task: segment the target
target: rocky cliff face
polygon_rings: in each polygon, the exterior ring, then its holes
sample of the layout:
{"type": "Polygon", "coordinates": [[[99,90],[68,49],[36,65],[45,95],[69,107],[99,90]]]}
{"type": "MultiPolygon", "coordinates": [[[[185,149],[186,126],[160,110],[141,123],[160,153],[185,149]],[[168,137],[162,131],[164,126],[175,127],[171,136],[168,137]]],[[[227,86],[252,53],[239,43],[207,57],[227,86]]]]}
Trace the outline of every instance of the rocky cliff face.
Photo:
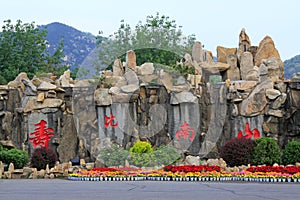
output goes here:
{"type": "MultiPolygon", "coordinates": [[[[213,62],[211,53],[203,49],[200,42],[196,43],[193,49],[193,55],[186,55],[184,60],[180,64],[195,68],[196,73],[185,77],[178,73],[147,62],[140,66],[136,66],[136,57],[134,51],[129,51],[127,55],[127,63],[123,65],[119,59],[114,62],[113,71],[104,71],[99,83],[94,80],[72,80],[69,70],[58,78],[48,74],[29,80],[26,74],[22,73],[6,86],[0,86],[0,143],[13,145],[18,148],[26,150],[30,153],[36,148],[44,146],[54,149],[58,154],[60,161],[65,162],[75,157],[95,159],[101,150],[110,146],[115,143],[128,149],[137,140],[149,140],[154,146],[167,145],[173,145],[184,154],[198,155],[202,157],[218,157],[219,149],[227,139],[235,137],[257,138],[262,137],[275,137],[281,146],[291,139],[300,137],[300,83],[296,76],[291,80],[282,80],[283,72],[281,58],[275,53],[271,58],[263,56],[271,52],[276,52],[273,45],[262,46],[267,42],[262,42],[258,48],[252,47],[249,38],[243,29],[238,48],[218,47],[218,62],[213,62]]],[[[267,41],[272,44],[268,36],[267,41]]]]}

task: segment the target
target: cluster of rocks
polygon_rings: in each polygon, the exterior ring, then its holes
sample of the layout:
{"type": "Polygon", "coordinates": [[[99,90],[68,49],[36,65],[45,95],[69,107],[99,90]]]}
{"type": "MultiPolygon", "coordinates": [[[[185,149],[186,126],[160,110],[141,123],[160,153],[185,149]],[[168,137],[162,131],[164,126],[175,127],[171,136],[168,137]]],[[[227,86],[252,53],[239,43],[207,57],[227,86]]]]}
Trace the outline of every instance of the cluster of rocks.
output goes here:
{"type": "Polygon", "coordinates": [[[184,76],[163,66],[147,62],[137,67],[136,56],[133,50],[127,51],[126,62],[116,59],[113,64],[112,70],[102,71],[99,80],[73,80],[70,76],[70,71],[66,71],[62,76],[56,77],[51,74],[41,75],[30,80],[25,73],[20,73],[16,79],[8,84],[0,87],[0,141],[9,142],[16,148],[26,150],[31,154],[34,148],[29,139],[40,120],[44,120],[51,129],[54,135],[49,142],[49,147],[56,151],[61,162],[67,162],[72,158],[77,157],[94,160],[103,148],[110,147],[114,142],[128,149],[137,139],[150,141],[153,146],[172,144],[185,155],[197,155],[202,158],[218,157],[218,151],[225,141],[236,136],[240,131],[244,131],[246,124],[249,124],[251,130],[257,129],[262,137],[268,136],[276,138],[282,146],[290,139],[300,137],[300,100],[300,75],[296,73],[291,80],[284,80],[283,75],[283,63],[271,37],[267,36],[257,46],[253,46],[244,29],[240,32],[238,48],[217,47],[217,62],[214,61],[212,53],[202,48],[201,42],[196,42],[193,47],[192,54],[185,54],[183,59],[177,64],[195,68],[195,73],[184,76]],[[220,76],[220,82],[211,82],[211,76],[220,76]],[[186,130],[192,137],[180,135],[186,130]]]}
{"type": "Polygon", "coordinates": [[[84,159],[80,159],[80,162],[74,165],[73,166],[71,160],[70,162],[62,163],[56,162],[55,166],[51,168],[50,169],[48,164],[45,168],[46,169],[37,170],[37,168],[27,167],[25,167],[21,169],[15,169],[14,164],[12,163],[8,164],[10,165],[4,164],[0,160],[0,179],[24,179],[22,178],[29,179],[38,179],[42,178],[43,179],[64,178],[68,177],[68,174],[77,173],[78,171],[85,170],[89,170],[95,167],[95,163],[86,163],[84,159]]]}

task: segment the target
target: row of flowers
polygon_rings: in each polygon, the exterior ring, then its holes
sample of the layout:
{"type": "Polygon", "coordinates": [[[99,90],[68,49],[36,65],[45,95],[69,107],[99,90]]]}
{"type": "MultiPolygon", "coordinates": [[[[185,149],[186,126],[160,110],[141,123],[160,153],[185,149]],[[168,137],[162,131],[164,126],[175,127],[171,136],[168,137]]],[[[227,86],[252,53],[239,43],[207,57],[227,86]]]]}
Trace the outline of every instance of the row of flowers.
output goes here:
{"type": "Polygon", "coordinates": [[[248,168],[247,171],[252,172],[273,172],[284,173],[293,174],[300,173],[300,166],[253,166],[248,168]]]}
{"type": "Polygon", "coordinates": [[[200,172],[215,171],[220,172],[221,170],[219,166],[215,166],[199,165],[200,166],[193,165],[177,166],[169,165],[165,167],[164,168],[165,171],[178,172],[200,172]]]}
{"type": "Polygon", "coordinates": [[[300,173],[290,174],[286,173],[270,172],[251,172],[247,171],[243,172],[220,172],[216,171],[198,172],[175,172],[160,170],[144,172],[146,171],[122,171],[117,169],[114,171],[89,170],[84,170],[74,174],[69,174],[68,179],[71,180],[79,180],[102,181],[114,181],[153,180],[176,181],[246,181],[269,182],[300,182],[300,173]]]}

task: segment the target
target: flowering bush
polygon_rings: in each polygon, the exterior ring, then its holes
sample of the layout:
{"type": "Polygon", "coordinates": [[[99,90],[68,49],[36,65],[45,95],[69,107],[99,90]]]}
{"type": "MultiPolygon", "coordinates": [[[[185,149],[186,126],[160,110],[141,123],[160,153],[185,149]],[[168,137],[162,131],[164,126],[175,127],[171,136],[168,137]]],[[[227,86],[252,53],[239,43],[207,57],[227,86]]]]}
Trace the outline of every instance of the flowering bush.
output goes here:
{"type": "Polygon", "coordinates": [[[221,149],[220,153],[220,157],[224,159],[228,165],[232,167],[235,166],[246,165],[251,163],[252,159],[252,153],[254,146],[254,141],[250,139],[242,138],[235,138],[228,140],[225,144],[221,149]]]}

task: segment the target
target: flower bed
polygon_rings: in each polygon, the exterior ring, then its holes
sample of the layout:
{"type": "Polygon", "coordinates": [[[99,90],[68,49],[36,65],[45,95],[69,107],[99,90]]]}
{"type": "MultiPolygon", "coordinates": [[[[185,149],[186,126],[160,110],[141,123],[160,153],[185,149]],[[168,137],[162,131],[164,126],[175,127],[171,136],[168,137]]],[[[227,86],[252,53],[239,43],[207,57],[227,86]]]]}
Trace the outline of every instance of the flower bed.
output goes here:
{"type": "Polygon", "coordinates": [[[282,169],[280,168],[274,168],[278,171],[269,171],[274,167],[266,167],[262,168],[256,167],[249,168],[245,171],[241,172],[227,172],[221,171],[219,167],[215,166],[168,166],[161,170],[145,171],[140,169],[112,168],[95,168],[91,170],[83,170],[77,173],[73,174],[69,174],[68,178],[69,180],[90,181],[139,181],[143,180],[156,181],[242,181],[265,182],[300,182],[300,172],[296,172],[298,168],[296,169],[288,167],[282,169]],[[257,171],[261,169],[264,171],[257,171]]]}

